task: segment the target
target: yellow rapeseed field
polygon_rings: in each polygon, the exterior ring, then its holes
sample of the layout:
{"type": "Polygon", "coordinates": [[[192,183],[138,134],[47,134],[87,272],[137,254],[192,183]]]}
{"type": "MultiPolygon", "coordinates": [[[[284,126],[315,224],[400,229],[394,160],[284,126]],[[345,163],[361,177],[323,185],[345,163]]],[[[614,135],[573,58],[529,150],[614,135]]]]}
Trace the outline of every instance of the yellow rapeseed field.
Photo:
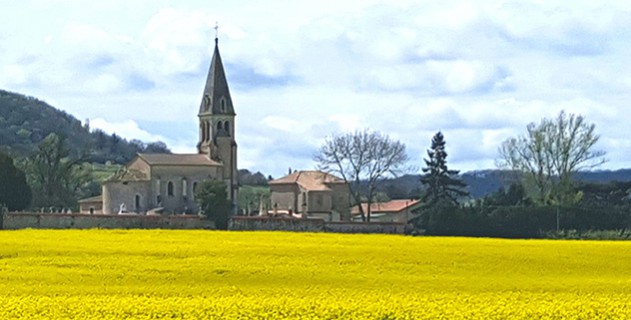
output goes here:
{"type": "Polygon", "coordinates": [[[27,319],[116,319],[125,318],[148,319],[178,318],[189,319],[584,319],[631,319],[631,242],[515,240],[413,237],[385,235],[349,235],[308,233],[127,230],[23,230],[0,232],[0,319],[22,318],[27,319]]]}

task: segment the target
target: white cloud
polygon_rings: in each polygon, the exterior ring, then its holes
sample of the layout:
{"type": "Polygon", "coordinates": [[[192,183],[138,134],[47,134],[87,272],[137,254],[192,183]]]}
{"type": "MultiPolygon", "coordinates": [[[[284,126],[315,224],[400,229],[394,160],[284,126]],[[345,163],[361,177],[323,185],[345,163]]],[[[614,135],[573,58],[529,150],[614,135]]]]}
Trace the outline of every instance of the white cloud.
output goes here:
{"type": "Polygon", "coordinates": [[[86,88],[90,88],[96,92],[101,93],[106,93],[110,92],[115,91],[121,87],[121,81],[115,75],[109,74],[102,74],[88,81],[85,86],[86,88]]]}
{"type": "Polygon", "coordinates": [[[3,81],[2,85],[7,86],[18,86],[25,83],[27,79],[27,75],[23,67],[16,65],[5,65],[2,69],[2,74],[3,76],[1,81],[3,81]]]}
{"type": "Polygon", "coordinates": [[[102,118],[98,118],[90,120],[90,126],[95,129],[99,129],[109,134],[116,134],[123,137],[130,139],[137,139],[143,141],[164,141],[166,140],[163,136],[150,133],[140,128],[138,124],[134,121],[130,120],[119,122],[110,122],[102,118]]]}
{"type": "Polygon", "coordinates": [[[142,39],[145,45],[145,54],[152,58],[157,59],[156,64],[164,74],[190,73],[197,72],[204,53],[208,51],[209,45],[213,35],[212,29],[215,19],[201,11],[195,10],[180,10],[169,8],[161,10],[148,21],[142,33],[142,39]]]}
{"type": "Polygon", "coordinates": [[[464,170],[492,166],[499,143],[510,136],[522,133],[527,123],[554,116],[561,110],[583,114],[598,126],[602,149],[611,149],[609,166],[631,166],[631,140],[626,133],[631,117],[627,109],[631,101],[631,66],[626,62],[631,53],[630,3],[618,1],[576,1],[569,5],[562,1],[529,2],[401,1],[330,1],[304,2],[268,1],[264,3],[220,2],[209,6],[205,1],[169,2],[115,0],[95,3],[71,0],[63,2],[42,1],[17,3],[0,12],[0,19],[11,22],[0,32],[2,51],[0,58],[0,87],[45,99],[81,119],[92,118],[93,125],[130,139],[163,140],[175,151],[191,152],[197,140],[196,113],[212,51],[215,21],[219,22],[220,49],[235,103],[241,166],[278,176],[290,166],[297,168],[312,165],[311,156],[323,138],[334,133],[366,128],[381,131],[406,143],[415,160],[419,162],[434,132],[444,130],[449,146],[451,165],[464,170]],[[32,19],[17,19],[28,11],[32,19]],[[35,20],[44,27],[32,27],[35,20]]]}
{"type": "Polygon", "coordinates": [[[272,129],[288,133],[300,133],[305,131],[305,124],[302,124],[298,121],[289,118],[277,116],[266,116],[261,122],[265,125],[272,129]]]}

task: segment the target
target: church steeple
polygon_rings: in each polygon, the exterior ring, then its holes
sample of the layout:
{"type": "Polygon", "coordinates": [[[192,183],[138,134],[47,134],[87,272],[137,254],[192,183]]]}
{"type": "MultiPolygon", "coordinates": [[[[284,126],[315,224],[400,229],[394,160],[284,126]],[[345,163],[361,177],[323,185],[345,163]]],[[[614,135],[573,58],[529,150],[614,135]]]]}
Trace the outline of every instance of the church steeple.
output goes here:
{"type": "Polygon", "coordinates": [[[206,114],[234,114],[234,110],[225,73],[218,47],[218,38],[215,38],[215,46],[207,78],[202,100],[200,106],[199,115],[206,114]]]}
{"type": "Polygon", "coordinates": [[[227,80],[218,47],[218,39],[216,36],[214,50],[203,93],[198,115],[200,122],[200,131],[198,147],[199,153],[209,154],[213,158],[219,157],[217,147],[217,137],[234,137],[234,120],[236,115],[231,97],[227,80]]]}
{"type": "Polygon", "coordinates": [[[224,69],[218,47],[218,39],[216,35],[215,40],[215,46],[199,109],[199,133],[198,152],[205,155],[222,164],[220,175],[229,186],[229,195],[235,209],[238,189],[237,176],[237,144],[235,138],[235,113],[224,69]]]}

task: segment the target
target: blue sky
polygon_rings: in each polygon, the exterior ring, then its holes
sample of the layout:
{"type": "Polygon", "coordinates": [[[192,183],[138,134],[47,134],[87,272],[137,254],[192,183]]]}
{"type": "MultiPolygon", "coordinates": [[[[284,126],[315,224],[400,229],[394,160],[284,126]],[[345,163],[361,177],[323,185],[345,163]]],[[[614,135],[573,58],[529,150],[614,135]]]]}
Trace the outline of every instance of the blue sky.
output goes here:
{"type": "Polygon", "coordinates": [[[441,129],[446,137],[450,168],[465,170],[494,168],[499,145],[505,139],[523,133],[528,123],[555,116],[562,110],[583,115],[596,126],[601,138],[597,148],[607,151],[608,162],[602,169],[631,168],[631,137],[629,133],[631,92],[631,3],[617,1],[371,1],[129,1],[32,0],[15,2],[0,11],[0,88],[38,97],[82,120],[90,119],[92,126],[133,139],[165,141],[175,152],[193,152],[197,139],[196,115],[212,51],[215,23],[219,21],[219,43],[237,114],[237,134],[240,167],[280,177],[288,169],[313,169],[311,158],[327,135],[366,128],[378,130],[405,143],[414,165],[418,168],[433,135],[441,129]]]}

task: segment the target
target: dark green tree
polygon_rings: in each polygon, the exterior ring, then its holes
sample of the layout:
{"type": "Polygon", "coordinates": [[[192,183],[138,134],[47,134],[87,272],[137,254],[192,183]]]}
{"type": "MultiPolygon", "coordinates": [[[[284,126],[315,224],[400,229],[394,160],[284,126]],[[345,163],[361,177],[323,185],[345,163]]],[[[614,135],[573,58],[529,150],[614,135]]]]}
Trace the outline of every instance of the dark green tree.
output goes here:
{"type": "Polygon", "coordinates": [[[434,206],[438,204],[445,205],[457,205],[459,197],[468,196],[468,192],[463,190],[468,186],[457,177],[459,170],[449,170],[447,166],[447,154],[445,150],[445,141],[442,133],[438,132],[432,139],[431,148],[427,151],[428,159],[424,159],[426,167],[422,169],[424,174],[421,178],[421,183],[425,186],[425,190],[421,200],[428,206],[434,206]]]}
{"type": "Polygon", "coordinates": [[[487,196],[481,200],[484,205],[491,206],[528,206],[532,205],[532,202],[528,196],[525,189],[522,184],[516,183],[510,185],[508,189],[500,188],[498,191],[487,196]]]}
{"type": "Polygon", "coordinates": [[[4,153],[0,153],[0,206],[4,205],[11,211],[22,210],[28,207],[32,198],[32,193],[30,188],[26,181],[26,177],[23,171],[22,171],[15,166],[12,158],[4,153]]]}
{"type": "Polygon", "coordinates": [[[71,158],[70,151],[66,146],[63,138],[54,133],[49,135],[38,145],[37,150],[34,155],[25,160],[24,166],[27,179],[32,187],[34,192],[33,203],[34,207],[55,207],[72,208],[76,207],[78,198],[81,196],[82,189],[90,183],[91,179],[90,170],[83,165],[83,158],[71,158]]]}
{"type": "Polygon", "coordinates": [[[425,173],[421,178],[421,182],[424,188],[421,200],[423,204],[420,214],[411,220],[416,227],[430,233],[435,232],[436,224],[440,222],[445,212],[447,212],[458,205],[458,199],[469,194],[464,189],[467,185],[455,176],[460,172],[456,170],[449,170],[447,166],[447,154],[445,150],[445,140],[440,130],[432,139],[431,148],[427,151],[428,159],[424,159],[426,167],[421,170],[425,173]]]}
{"type": "Polygon", "coordinates": [[[232,204],[228,198],[228,188],[225,182],[221,180],[205,180],[199,186],[195,195],[195,198],[201,209],[203,214],[211,220],[214,221],[217,229],[226,230],[228,226],[228,222],[231,215],[232,204]]]}

